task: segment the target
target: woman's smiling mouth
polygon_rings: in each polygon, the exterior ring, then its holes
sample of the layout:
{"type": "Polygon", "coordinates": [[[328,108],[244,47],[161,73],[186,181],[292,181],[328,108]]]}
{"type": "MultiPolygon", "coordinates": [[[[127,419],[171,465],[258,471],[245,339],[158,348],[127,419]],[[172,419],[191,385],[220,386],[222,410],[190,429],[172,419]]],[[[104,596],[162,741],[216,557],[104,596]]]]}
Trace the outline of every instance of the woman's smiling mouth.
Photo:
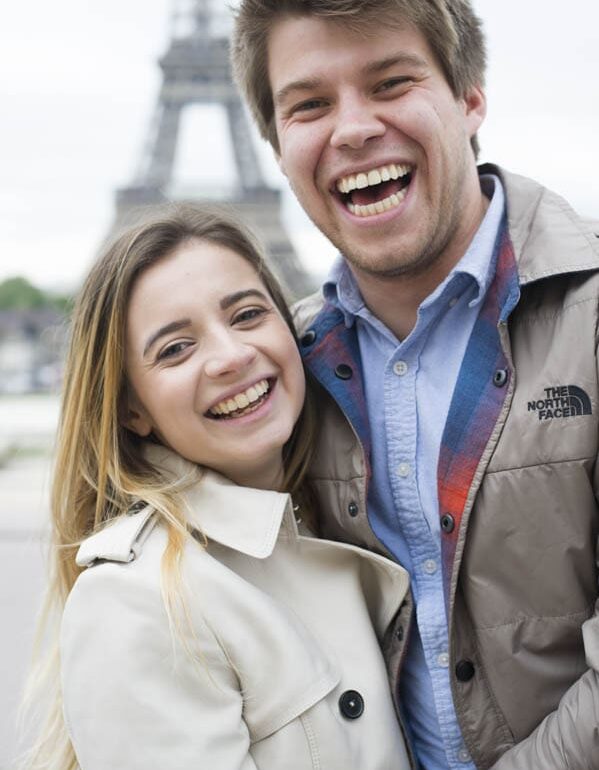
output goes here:
{"type": "Polygon", "coordinates": [[[206,413],[207,416],[214,419],[230,419],[246,415],[256,410],[269,396],[275,381],[264,378],[243,391],[219,402],[209,409],[206,413]]]}

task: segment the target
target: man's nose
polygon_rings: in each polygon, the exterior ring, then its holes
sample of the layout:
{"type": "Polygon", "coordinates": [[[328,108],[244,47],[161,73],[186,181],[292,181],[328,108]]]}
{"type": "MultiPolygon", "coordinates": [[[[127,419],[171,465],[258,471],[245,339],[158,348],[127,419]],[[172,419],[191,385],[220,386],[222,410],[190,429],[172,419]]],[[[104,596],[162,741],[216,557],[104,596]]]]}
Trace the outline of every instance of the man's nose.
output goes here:
{"type": "Polygon", "coordinates": [[[338,149],[344,148],[360,149],[371,139],[382,136],[385,132],[385,124],[377,114],[374,105],[366,99],[355,96],[340,99],[335,115],[336,121],[330,142],[332,146],[338,149]]]}
{"type": "Polygon", "coordinates": [[[214,378],[221,377],[228,374],[241,372],[253,363],[257,353],[255,347],[242,340],[234,334],[219,334],[210,341],[205,360],[204,369],[207,376],[214,378]]]}

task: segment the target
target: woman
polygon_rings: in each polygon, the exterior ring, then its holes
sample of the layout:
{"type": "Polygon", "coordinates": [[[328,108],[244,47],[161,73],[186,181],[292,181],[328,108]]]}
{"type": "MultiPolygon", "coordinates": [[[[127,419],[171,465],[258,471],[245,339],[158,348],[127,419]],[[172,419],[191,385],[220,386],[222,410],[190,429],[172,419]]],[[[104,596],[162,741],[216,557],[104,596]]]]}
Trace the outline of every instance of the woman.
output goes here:
{"type": "Polygon", "coordinates": [[[103,770],[111,768],[188,770],[354,768],[378,770],[409,767],[380,648],[390,637],[408,585],[405,570],[374,554],[309,536],[317,527],[314,506],[305,477],[316,424],[313,397],[306,384],[290,318],[280,291],[248,233],[221,213],[198,207],[177,207],[124,234],[93,267],[76,304],[66,373],[53,494],[55,578],[49,594],[63,610],[60,649],[64,725],[57,709],[37,750],[37,759],[50,758],[49,768],[103,770]]]}

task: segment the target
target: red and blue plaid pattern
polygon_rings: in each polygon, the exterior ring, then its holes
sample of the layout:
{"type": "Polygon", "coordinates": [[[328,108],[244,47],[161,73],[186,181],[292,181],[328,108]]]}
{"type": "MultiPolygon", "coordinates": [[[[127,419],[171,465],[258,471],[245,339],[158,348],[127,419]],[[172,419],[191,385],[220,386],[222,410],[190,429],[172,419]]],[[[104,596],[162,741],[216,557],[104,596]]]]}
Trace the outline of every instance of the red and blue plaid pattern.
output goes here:
{"type": "Polygon", "coordinates": [[[498,324],[506,319],[519,300],[519,283],[513,249],[504,221],[496,247],[496,272],[472,332],[457,380],[441,443],[438,470],[438,495],[440,515],[450,514],[455,524],[453,531],[442,534],[442,548],[443,570],[446,605],[449,606],[449,590],[457,543],[467,498],[470,492],[475,473],[504,403],[512,373],[500,343],[498,324]],[[497,386],[494,382],[495,374],[501,370],[505,371],[508,379],[500,378],[497,386]]]}
{"type": "MultiPolygon", "coordinates": [[[[500,343],[498,324],[507,319],[519,299],[519,283],[513,249],[504,219],[496,245],[496,274],[489,288],[466,350],[451,403],[442,439],[438,468],[438,494],[440,515],[450,514],[455,524],[453,531],[442,534],[443,574],[446,604],[449,608],[449,589],[457,543],[467,498],[479,463],[501,410],[512,374],[500,343]],[[493,383],[498,370],[506,370],[508,379],[500,388],[493,383]]],[[[355,430],[363,446],[370,479],[370,434],[364,392],[356,327],[347,328],[341,311],[330,302],[326,302],[311,326],[316,335],[314,341],[302,350],[307,367],[338,404],[355,430]],[[350,366],[353,373],[350,379],[339,378],[335,372],[340,363],[350,366]]]]}
{"type": "Polygon", "coordinates": [[[311,327],[316,335],[314,343],[302,349],[305,363],[310,371],[320,383],[333,397],[358,435],[363,448],[366,461],[368,478],[370,480],[370,432],[365,400],[359,346],[355,328],[347,328],[341,311],[329,302],[326,302],[311,327]],[[352,375],[347,379],[340,379],[336,373],[337,366],[346,364],[351,367],[352,375]]]}

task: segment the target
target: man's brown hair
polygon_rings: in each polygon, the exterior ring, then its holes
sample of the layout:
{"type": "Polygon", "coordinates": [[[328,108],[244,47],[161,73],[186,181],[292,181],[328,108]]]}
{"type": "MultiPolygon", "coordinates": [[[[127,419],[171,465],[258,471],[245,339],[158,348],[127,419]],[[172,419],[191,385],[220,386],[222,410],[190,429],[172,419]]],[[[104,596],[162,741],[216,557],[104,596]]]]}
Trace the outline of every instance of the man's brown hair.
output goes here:
{"type": "MultiPolygon", "coordinates": [[[[469,0],[241,0],[236,16],[232,48],[232,62],[235,81],[246,99],[262,136],[278,151],[279,147],[274,120],[274,103],[268,75],[268,35],[274,23],[282,18],[313,16],[343,24],[353,29],[366,32],[382,25],[399,26],[406,22],[415,26],[425,38],[436,57],[456,98],[463,98],[471,88],[484,85],[486,61],[485,43],[480,20],[475,14],[469,0]]],[[[475,135],[472,140],[473,151],[478,155],[478,143],[475,135]]]]}

